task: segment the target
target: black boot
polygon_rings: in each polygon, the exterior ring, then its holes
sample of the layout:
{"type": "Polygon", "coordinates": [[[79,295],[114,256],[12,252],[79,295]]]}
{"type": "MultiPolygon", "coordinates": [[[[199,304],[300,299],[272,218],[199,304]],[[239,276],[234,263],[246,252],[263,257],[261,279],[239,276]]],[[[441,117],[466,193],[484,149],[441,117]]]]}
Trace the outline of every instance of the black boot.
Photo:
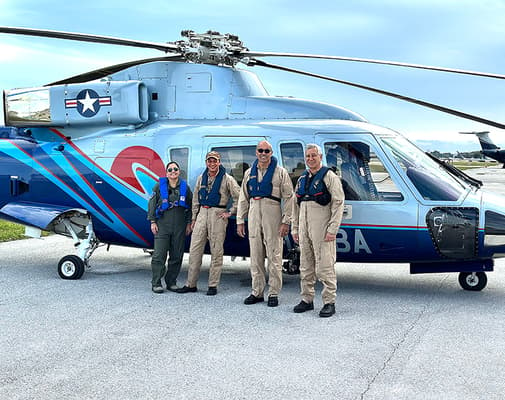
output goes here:
{"type": "Polygon", "coordinates": [[[328,303],[327,305],[326,303],[320,311],[319,314],[320,317],[329,317],[335,314],[335,304],[333,303],[328,303]]]}
{"type": "Polygon", "coordinates": [[[294,307],[293,311],[296,313],[302,313],[311,310],[315,309],[314,308],[313,302],[307,303],[306,302],[302,300],[301,302],[294,307]]]}
{"type": "Polygon", "coordinates": [[[181,288],[177,289],[176,293],[182,293],[197,292],[197,287],[189,287],[185,285],[181,288]]]}

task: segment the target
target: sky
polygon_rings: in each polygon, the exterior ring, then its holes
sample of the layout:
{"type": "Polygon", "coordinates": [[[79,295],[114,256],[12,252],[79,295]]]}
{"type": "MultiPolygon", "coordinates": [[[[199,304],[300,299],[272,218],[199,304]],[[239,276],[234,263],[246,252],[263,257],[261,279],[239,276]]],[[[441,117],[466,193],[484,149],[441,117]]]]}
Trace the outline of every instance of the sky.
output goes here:
{"type": "MultiPolygon", "coordinates": [[[[315,0],[310,2],[295,0],[185,0],[145,0],[141,2],[90,0],[85,2],[24,0],[0,0],[0,25],[77,32],[156,42],[181,40],[180,31],[186,29],[202,32],[209,30],[236,34],[251,51],[290,52],[387,60],[501,74],[505,74],[505,0],[315,0]]],[[[459,135],[460,131],[490,131],[490,136],[499,145],[505,148],[505,131],[384,96],[344,85],[260,67],[244,67],[239,64],[239,68],[250,69],[258,75],[270,95],[284,95],[336,104],[357,112],[372,123],[393,129],[415,141],[426,150],[457,151],[479,150],[478,140],[472,135],[459,135]]],[[[264,61],[301,69],[414,97],[505,124],[505,80],[352,62],[267,57],[264,61]]],[[[164,55],[157,50],[0,34],[0,90],[24,87],[36,87],[90,70],[126,61],[164,55]]]]}

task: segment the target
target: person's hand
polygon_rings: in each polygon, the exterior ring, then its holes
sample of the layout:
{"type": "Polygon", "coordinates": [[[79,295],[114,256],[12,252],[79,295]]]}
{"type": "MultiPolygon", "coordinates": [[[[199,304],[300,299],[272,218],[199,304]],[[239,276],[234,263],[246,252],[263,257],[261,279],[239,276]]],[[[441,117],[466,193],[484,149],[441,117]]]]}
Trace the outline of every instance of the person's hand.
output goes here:
{"type": "Polygon", "coordinates": [[[292,234],[292,235],[294,242],[298,244],[299,242],[299,235],[297,234],[292,234]]]}
{"type": "Polygon", "coordinates": [[[192,231],[192,223],[188,223],[186,227],[186,236],[190,235],[192,231]]]}
{"type": "Polygon", "coordinates": [[[279,234],[281,237],[285,237],[288,233],[289,231],[289,224],[286,224],[282,223],[279,228],[279,234]]]}
{"type": "Polygon", "coordinates": [[[245,227],[243,223],[241,224],[237,224],[237,232],[238,236],[242,237],[243,239],[245,236],[245,227]]]}
{"type": "Polygon", "coordinates": [[[331,234],[327,232],[325,237],[324,241],[329,242],[336,240],[336,234],[331,234]]]}
{"type": "Polygon", "coordinates": [[[158,230],[158,226],[156,222],[151,222],[151,232],[155,235],[157,234],[159,229],[158,230]]]}
{"type": "Polygon", "coordinates": [[[194,227],[196,223],[196,220],[193,220],[191,223],[191,233],[194,229],[194,227]]]}
{"type": "Polygon", "coordinates": [[[231,216],[231,213],[226,211],[225,211],[220,214],[219,213],[219,218],[226,220],[227,219],[231,216]]]}

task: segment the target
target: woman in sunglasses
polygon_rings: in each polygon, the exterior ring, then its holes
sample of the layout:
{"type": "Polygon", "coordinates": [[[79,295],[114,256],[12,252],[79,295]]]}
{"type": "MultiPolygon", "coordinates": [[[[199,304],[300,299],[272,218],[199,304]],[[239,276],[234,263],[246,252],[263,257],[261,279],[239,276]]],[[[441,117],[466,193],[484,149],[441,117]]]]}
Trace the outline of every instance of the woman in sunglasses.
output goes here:
{"type": "Polygon", "coordinates": [[[166,177],[161,177],[154,187],[153,192],[148,204],[148,218],[151,222],[151,230],[154,236],[154,250],[151,263],[152,271],[152,292],[157,293],[163,293],[163,287],[161,281],[164,275],[167,289],[174,292],[179,289],[176,284],[177,277],[180,271],[184,253],[185,238],[191,231],[191,215],[192,193],[187,182],[179,178],[180,172],[179,166],[176,162],[172,161],[167,164],[166,171],[166,177]],[[169,256],[167,263],[167,252],[169,256]]]}

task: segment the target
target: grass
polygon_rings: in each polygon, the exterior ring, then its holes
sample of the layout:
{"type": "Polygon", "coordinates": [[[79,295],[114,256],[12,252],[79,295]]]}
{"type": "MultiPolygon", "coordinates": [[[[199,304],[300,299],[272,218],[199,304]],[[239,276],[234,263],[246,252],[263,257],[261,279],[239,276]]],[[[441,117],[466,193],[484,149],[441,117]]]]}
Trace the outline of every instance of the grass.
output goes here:
{"type": "Polygon", "coordinates": [[[486,160],[485,162],[480,162],[460,161],[455,161],[451,163],[454,166],[461,170],[471,169],[476,168],[481,168],[499,165],[495,162],[491,162],[486,160]]]}
{"type": "Polygon", "coordinates": [[[15,240],[26,238],[24,235],[24,226],[17,224],[5,221],[0,220],[0,242],[15,240]]]}

